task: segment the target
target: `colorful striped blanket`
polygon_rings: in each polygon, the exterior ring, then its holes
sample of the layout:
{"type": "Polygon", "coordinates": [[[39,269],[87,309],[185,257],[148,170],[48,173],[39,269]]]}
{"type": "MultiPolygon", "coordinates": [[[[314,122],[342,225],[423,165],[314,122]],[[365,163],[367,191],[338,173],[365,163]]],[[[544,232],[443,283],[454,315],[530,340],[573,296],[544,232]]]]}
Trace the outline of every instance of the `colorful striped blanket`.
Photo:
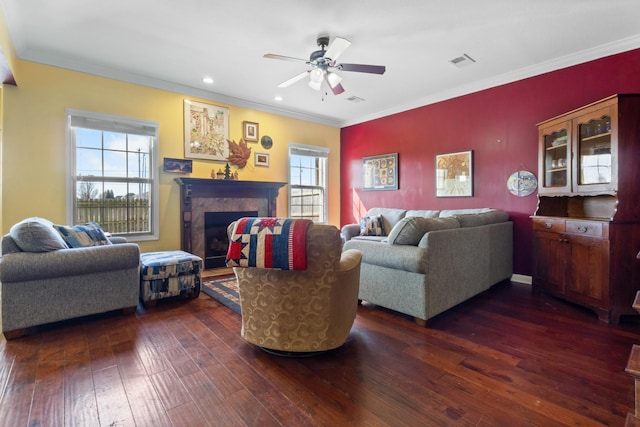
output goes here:
{"type": "Polygon", "coordinates": [[[305,270],[307,266],[306,243],[307,227],[312,223],[310,220],[282,218],[261,218],[250,217],[239,219],[230,239],[226,262],[227,267],[254,267],[287,270],[305,270]]]}

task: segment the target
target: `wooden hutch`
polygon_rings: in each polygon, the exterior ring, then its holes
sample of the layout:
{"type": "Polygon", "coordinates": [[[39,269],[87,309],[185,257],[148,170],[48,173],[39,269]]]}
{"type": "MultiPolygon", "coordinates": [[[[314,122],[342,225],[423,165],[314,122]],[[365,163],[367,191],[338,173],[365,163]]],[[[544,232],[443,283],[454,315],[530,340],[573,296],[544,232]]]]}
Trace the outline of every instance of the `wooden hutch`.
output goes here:
{"type": "Polygon", "coordinates": [[[618,324],[621,315],[637,314],[632,307],[636,292],[640,287],[640,262],[636,257],[640,249],[640,94],[615,95],[581,108],[543,122],[539,124],[539,182],[537,211],[533,217],[534,247],[533,290],[542,290],[594,310],[602,321],[618,324]]]}

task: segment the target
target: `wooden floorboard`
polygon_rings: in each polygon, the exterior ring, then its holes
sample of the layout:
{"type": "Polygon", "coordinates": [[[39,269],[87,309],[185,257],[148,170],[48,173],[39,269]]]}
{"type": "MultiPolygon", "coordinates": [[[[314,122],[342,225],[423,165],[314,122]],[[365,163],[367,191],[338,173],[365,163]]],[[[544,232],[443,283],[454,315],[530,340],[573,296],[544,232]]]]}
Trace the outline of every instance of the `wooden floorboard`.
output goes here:
{"type": "Polygon", "coordinates": [[[634,379],[624,371],[633,344],[640,344],[640,319],[626,317],[619,326],[603,324],[591,311],[544,294],[534,294],[528,285],[504,283],[432,319],[428,328],[419,327],[411,317],[366,303],[358,308],[358,315],[346,344],[337,350],[309,358],[289,358],[270,355],[245,342],[240,335],[241,317],[204,294],[193,300],[166,300],[149,309],[139,306],[135,314],[110,313],[39,327],[26,336],[10,342],[0,338],[0,427],[71,426],[529,426],[622,426],[634,406],[634,379]]]}

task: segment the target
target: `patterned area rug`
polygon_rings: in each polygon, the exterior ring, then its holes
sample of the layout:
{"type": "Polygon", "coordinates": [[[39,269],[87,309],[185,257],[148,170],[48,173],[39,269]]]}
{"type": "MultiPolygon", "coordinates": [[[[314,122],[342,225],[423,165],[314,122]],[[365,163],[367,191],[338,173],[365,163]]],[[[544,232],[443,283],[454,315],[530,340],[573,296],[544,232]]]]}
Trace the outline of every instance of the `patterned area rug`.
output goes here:
{"type": "Polygon", "coordinates": [[[201,291],[237,313],[240,314],[240,305],[237,282],[234,275],[226,275],[224,276],[202,278],[202,284],[201,291]]]}

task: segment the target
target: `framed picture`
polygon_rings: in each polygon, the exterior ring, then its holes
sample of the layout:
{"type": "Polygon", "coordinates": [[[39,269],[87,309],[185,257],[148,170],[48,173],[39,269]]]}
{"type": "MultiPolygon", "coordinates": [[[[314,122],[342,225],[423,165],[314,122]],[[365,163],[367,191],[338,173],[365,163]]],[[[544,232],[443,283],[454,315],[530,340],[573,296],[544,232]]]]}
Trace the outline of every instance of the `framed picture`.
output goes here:
{"type": "Polygon", "coordinates": [[[229,108],[186,100],[184,102],[184,131],[185,157],[190,158],[220,161],[226,161],[229,156],[229,149],[227,141],[229,137],[229,108]]]}
{"type": "Polygon", "coordinates": [[[269,165],[269,154],[267,153],[260,153],[256,152],[255,155],[255,165],[257,166],[261,166],[268,167],[269,165]]]}
{"type": "Polygon", "coordinates": [[[259,127],[258,123],[243,121],[243,139],[248,142],[258,142],[259,138],[259,127]]]}
{"type": "Polygon", "coordinates": [[[398,189],[398,153],[388,154],[363,158],[363,190],[393,190],[398,189]]]}
{"type": "Polygon", "coordinates": [[[163,167],[163,172],[178,173],[192,173],[192,160],[179,159],[173,158],[164,158],[163,167]]]}
{"type": "Polygon", "coordinates": [[[464,151],[455,153],[436,155],[435,167],[436,173],[435,179],[436,185],[436,197],[473,197],[473,180],[472,151],[464,151]]]}

